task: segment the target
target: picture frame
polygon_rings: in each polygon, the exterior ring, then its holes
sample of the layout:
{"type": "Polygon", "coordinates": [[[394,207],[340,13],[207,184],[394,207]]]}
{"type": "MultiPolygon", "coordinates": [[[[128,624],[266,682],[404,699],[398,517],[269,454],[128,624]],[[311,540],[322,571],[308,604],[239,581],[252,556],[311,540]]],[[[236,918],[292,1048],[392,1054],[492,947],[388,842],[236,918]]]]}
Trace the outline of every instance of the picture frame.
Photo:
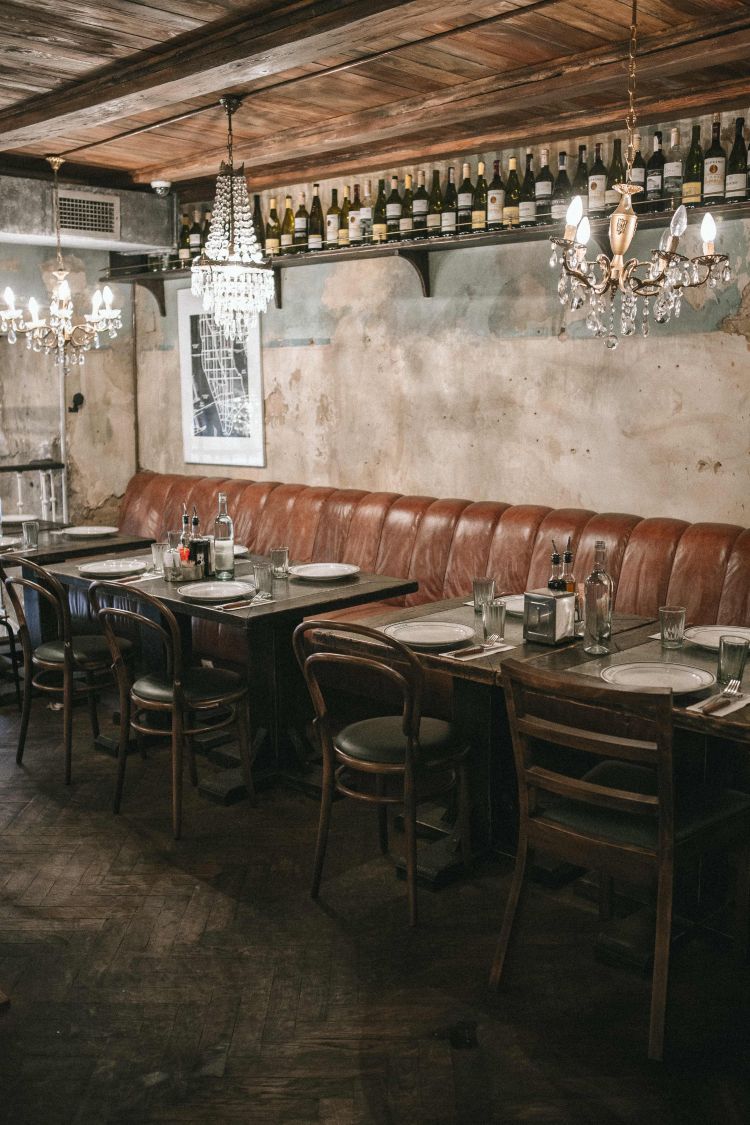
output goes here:
{"type": "Polygon", "coordinates": [[[178,292],[178,338],[180,365],[183,444],[184,461],[188,463],[261,467],[266,466],[260,317],[244,341],[229,342],[204,310],[201,299],[185,289],[178,292]]]}

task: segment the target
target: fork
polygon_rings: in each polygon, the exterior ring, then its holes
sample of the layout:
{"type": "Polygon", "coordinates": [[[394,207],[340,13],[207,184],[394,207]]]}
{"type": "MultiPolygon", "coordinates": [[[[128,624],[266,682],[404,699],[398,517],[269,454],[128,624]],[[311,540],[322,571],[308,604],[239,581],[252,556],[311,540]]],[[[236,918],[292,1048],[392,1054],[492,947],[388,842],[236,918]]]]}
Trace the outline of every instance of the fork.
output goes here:
{"type": "Polygon", "coordinates": [[[701,709],[701,713],[705,714],[709,714],[719,709],[732,700],[740,695],[740,681],[738,677],[730,680],[720,694],[710,699],[701,709]]]}

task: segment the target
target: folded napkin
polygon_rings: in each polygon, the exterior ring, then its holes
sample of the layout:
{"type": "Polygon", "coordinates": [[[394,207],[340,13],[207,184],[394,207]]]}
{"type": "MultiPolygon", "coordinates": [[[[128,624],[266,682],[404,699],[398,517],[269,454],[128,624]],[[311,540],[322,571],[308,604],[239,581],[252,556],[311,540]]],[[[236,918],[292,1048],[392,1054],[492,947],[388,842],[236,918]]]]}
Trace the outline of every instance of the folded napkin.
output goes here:
{"type": "Polygon", "coordinates": [[[452,651],[441,653],[440,655],[456,659],[460,662],[467,662],[500,652],[512,649],[516,646],[502,642],[487,648],[483,648],[481,652],[474,653],[465,657],[461,655],[461,650],[452,651]]]}
{"type": "MultiPolygon", "coordinates": [[[[709,717],[724,717],[746,706],[750,703],[750,698],[746,693],[742,695],[728,699],[727,703],[723,706],[710,713],[709,717]]],[[[697,703],[691,705],[685,709],[700,713],[703,707],[710,700],[704,699],[697,703]]],[[[713,696],[709,699],[716,698],[713,696]]]]}

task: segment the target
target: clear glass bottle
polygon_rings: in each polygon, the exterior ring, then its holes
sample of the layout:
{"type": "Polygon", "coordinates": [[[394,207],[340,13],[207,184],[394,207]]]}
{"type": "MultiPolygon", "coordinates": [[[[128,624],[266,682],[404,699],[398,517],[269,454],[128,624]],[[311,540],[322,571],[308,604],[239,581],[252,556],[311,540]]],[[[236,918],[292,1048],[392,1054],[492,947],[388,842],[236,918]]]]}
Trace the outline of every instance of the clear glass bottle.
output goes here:
{"type": "Polygon", "coordinates": [[[584,651],[593,655],[603,655],[609,652],[613,599],[613,581],[606,571],[606,544],[598,539],[595,544],[595,558],[593,572],[586,578],[584,597],[585,604],[584,651]]]}
{"type": "Polygon", "coordinates": [[[221,581],[234,579],[234,531],[233,522],[227,511],[227,495],[221,491],[218,495],[218,513],[214,522],[214,560],[215,578],[221,581]]]}
{"type": "Polygon", "coordinates": [[[670,147],[665,159],[664,174],[664,192],[669,210],[676,210],[680,205],[682,201],[683,167],[683,155],[680,145],[680,134],[678,128],[671,128],[670,147]]]}
{"type": "Polygon", "coordinates": [[[576,584],[573,569],[573,553],[571,547],[571,538],[568,537],[567,544],[563,556],[563,560],[562,579],[564,584],[562,588],[567,592],[575,593],[576,589],[576,584]]]}
{"type": "Polygon", "coordinates": [[[372,180],[365,180],[365,194],[362,200],[359,213],[359,218],[361,237],[360,241],[364,244],[368,244],[372,242],[373,238],[373,211],[372,180]]]}
{"type": "Polygon", "coordinates": [[[551,555],[551,573],[548,582],[548,588],[552,591],[564,591],[565,587],[562,577],[562,569],[561,556],[553,540],[552,544],[553,548],[551,555]]]}

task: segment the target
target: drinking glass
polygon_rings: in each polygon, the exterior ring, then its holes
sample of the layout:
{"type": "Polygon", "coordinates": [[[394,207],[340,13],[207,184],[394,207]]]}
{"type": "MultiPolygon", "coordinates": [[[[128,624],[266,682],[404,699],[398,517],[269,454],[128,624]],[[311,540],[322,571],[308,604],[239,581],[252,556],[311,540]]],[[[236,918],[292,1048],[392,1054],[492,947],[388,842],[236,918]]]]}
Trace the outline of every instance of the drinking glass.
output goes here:
{"type": "Polygon", "coordinates": [[[166,541],[155,541],[151,546],[152,560],[154,573],[164,575],[164,553],[168,545],[166,541]]]}
{"type": "Polygon", "coordinates": [[[170,531],[166,533],[167,535],[167,541],[164,547],[163,556],[163,572],[165,580],[171,582],[178,582],[182,580],[181,567],[181,558],[179,549],[181,533],[176,531],[170,531]]]}
{"type": "Polygon", "coordinates": [[[717,678],[719,683],[726,684],[732,679],[742,679],[743,674],[750,644],[747,639],[729,635],[722,635],[720,639],[717,678]]]}
{"type": "Polygon", "coordinates": [[[659,615],[661,639],[661,646],[665,649],[676,649],[682,647],[684,640],[684,636],[686,609],[680,606],[661,606],[659,610],[659,615]]]}
{"type": "Polygon", "coordinates": [[[24,549],[35,549],[38,547],[39,525],[39,520],[30,520],[22,523],[22,527],[23,545],[24,549]]]}
{"type": "Polygon", "coordinates": [[[486,643],[491,636],[500,641],[504,640],[504,632],[506,605],[504,599],[492,599],[482,603],[482,616],[484,639],[486,643]]]}
{"type": "Polygon", "coordinates": [[[266,593],[270,594],[272,591],[272,569],[270,563],[263,562],[253,563],[254,571],[254,578],[257,593],[266,593]]]}
{"type": "Polygon", "coordinates": [[[279,547],[271,549],[270,554],[272,573],[273,578],[280,579],[286,578],[288,574],[289,555],[289,551],[288,547],[279,547]]]}
{"type": "Polygon", "coordinates": [[[477,577],[472,580],[473,591],[474,613],[481,613],[483,605],[493,599],[495,594],[495,580],[490,577],[477,577]]]}

